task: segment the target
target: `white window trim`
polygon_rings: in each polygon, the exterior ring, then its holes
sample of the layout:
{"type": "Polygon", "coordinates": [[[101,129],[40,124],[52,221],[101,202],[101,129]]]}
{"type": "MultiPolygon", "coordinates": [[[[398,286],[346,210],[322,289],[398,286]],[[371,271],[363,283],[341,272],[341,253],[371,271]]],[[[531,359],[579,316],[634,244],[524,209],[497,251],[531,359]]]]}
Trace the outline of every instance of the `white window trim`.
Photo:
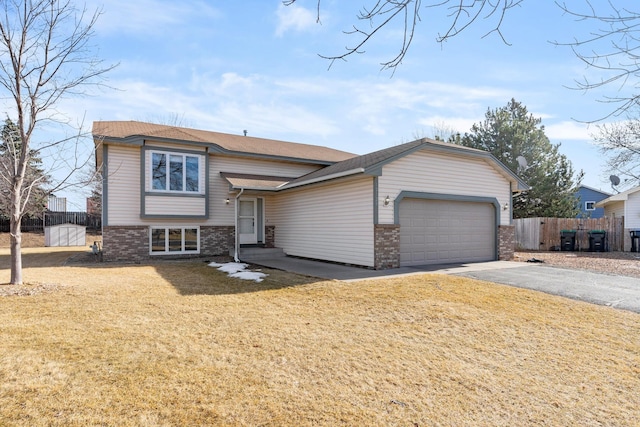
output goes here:
{"type": "Polygon", "coordinates": [[[595,211],[596,209],[595,204],[597,203],[594,201],[586,201],[584,207],[585,207],[585,211],[595,211]],[[588,207],[590,203],[594,207],[590,208],[588,207]]]}
{"type": "Polygon", "coordinates": [[[149,229],[149,253],[151,256],[162,255],[200,254],[200,226],[151,226],[149,229]],[[181,229],[181,251],[169,251],[169,229],[181,229]],[[197,250],[185,251],[185,229],[197,229],[197,250]],[[153,231],[158,229],[162,229],[165,230],[165,251],[153,251],[153,231]]]}
{"type": "Polygon", "coordinates": [[[149,173],[149,192],[172,194],[203,194],[204,186],[201,177],[201,171],[204,166],[202,154],[157,150],[153,149],[148,151],[149,173]],[[153,154],[162,154],[166,156],[167,162],[166,166],[167,170],[166,175],[166,187],[164,190],[160,189],[153,189],[153,183],[154,179],[153,174],[153,154]],[[170,173],[169,168],[170,160],[170,156],[181,156],[183,159],[183,190],[170,190],[170,173]],[[198,187],[197,191],[186,191],[186,157],[193,157],[198,159],[198,187]]]}

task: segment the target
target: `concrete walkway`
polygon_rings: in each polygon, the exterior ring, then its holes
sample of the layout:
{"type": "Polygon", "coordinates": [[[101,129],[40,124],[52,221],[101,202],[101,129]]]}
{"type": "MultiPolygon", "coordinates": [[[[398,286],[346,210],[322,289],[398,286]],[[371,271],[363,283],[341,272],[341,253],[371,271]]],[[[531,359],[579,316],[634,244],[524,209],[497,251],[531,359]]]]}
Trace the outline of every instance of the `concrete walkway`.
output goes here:
{"type": "Polygon", "coordinates": [[[363,268],[286,256],[252,260],[247,262],[266,267],[288,271],[303,275],[330,280],[355,281],[421,274],[427,272],[449,274],[488,270],[518,268],[527,264],[505,261],[496,261],[468,264],[431,265],[412,267],[404,267],[386,270],[372,270],[363,268]]]}
{"type": "Polygon", "coordinates": [[[499,261],[453,265],[432,265],[383,270],[374,270],[285,256],[249,261],[255,264],[328,280],[354,281],[407,276],[428,273],[450,274],[539,291],[582,301],[624,309],[640,313],[640,279],[624,276],[595,273],[586,271],[565,269],[521,262],[499,261]]]}

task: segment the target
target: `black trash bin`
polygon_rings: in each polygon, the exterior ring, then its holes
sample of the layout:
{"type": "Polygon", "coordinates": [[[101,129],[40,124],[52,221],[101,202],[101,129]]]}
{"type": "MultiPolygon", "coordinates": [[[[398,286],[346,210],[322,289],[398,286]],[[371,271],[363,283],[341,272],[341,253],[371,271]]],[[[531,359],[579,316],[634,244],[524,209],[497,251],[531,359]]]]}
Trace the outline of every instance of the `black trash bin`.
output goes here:
{"type": "Polygon", "coordinates": [[[640,230],[632,230],[630,231],[631,239],[631,252],[640,252],[640,230]]]}
{"type": "Polygon", "coordinates": [[[606,251],[606,230],[593,230],[589,232],[589,251],[596,252],[602,252],[606,251]]]}
{"type": "Polygon", "coordinates": [[[574,230],[562,230],[560,234],[561,234],[561,251],[575,251],[576,231],[574,230]]]}

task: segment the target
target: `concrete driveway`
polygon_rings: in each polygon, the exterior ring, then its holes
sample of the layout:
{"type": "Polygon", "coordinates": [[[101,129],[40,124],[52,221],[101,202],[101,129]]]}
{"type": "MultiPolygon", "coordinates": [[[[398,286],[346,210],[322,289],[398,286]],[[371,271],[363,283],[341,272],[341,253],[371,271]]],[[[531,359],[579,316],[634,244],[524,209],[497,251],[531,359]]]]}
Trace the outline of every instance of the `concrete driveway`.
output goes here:
{"type": "Polygon", "coordinates": [[[500,261],[454,265],[432,265],[412,267],[405,267],[389,270],[370,270],[361,268],[285,256],[249,261],[263,266],[330,280],[355,281],[380,278],[399,277],[418,274],[431,273],[449,274],[540,291],[588,302],[632,311],[640,313],[640,279],[623,276],[603,274],[579,270],[573,270],[520,262],[500,261]]]}
{"type": "Polygon", "coordinates": [[[640,279],[624,276],[596,273],[587,271],[566,269],[535,264],[515,263],[525,265],[521,268],[501,269],[494,269],[454,273],[455,275],[540,291],[569,298],[632,311],[640,313],[640,279]]]}

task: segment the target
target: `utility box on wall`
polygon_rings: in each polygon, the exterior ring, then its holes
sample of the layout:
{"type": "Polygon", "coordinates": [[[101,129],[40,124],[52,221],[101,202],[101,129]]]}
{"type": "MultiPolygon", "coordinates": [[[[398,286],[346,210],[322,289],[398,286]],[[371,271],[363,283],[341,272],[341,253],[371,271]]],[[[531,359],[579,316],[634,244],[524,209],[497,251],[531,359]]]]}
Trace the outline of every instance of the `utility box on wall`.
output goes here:
{"type": "Polygon", "coordinates": [[[74,224],[61,224],[59,225],[45,227],[45,246],[49,247],[68,246],[86,246],[86,227],[74,224]]]}

